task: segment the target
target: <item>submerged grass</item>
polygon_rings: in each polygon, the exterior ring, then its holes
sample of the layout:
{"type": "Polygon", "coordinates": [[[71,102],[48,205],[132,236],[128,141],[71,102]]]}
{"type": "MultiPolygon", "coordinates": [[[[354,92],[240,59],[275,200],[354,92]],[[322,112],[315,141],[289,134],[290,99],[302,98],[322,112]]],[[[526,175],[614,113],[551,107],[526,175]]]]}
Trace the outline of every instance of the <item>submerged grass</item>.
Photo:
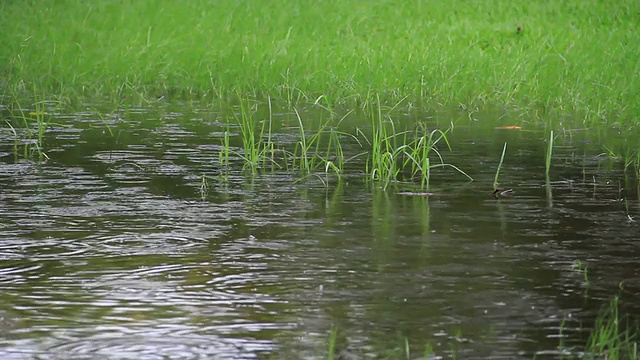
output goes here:
{"type": "Polygon", "coordinates": [[[488,104],[512,107],[547,119],[550,113],[571,114],[573,120],[601,120],[605,123],[635,125],[640,108],[640,56],[637,3],[631,0],[604,2],[596,0],[536,1],[515,4],[498,0],[475,2],[456,0],[394,2],[379,0],[371,2],[332,0],[321,1],[277,0],[268,2],[223,0],[212,2],[192,0],[184,2],[145,0],[120,2],[106,1],[0,1],[0,87],[6,96],[10,91],[29,97],[34,86],[49,94],[78,99],[105,95],[113,101],[149,101],[168,96],[234,98],[235,94],[282,99],[293,105],[323,97],[330,105],[367,106],[379,96],[385,104],[394,104],[405,98],[408,106],[432,106],[488,104]]]}
{"type": "Polygon", "coordinates": [[[572,266],[572,269],[582,274],[585,285],[589,283],[588,268],[587,264],[582,261],[578,259],[577,258],[572,266]]]}
{"type": "MultiPolygon", "coordinates": [[[[416,354],[412,353],[408,337],[404,337],[400,342],[399,346],[393,350],[389,350],[385,356],[381,356],[381,354],[377,354],[376,358],[385,359],[404,359],[408,360],[415,359],[422,359],[426,360],[434,358],[435,352],[431,344],[426,345],[422,354],[416,357],[416,354]]],[[[334,325],[329,332],[328,343],[328,352],[326,358],[328,360],[332,360],[336,358],[344,358],[340,356],[337,342],[338,340],[338,328],[334,325]]],[[[452,357],[456,359],[455,351],[452,351],[452,357]]],[[[354,353],[347,357],[357,356],[354,353]]],[[[366,356],[362,357],[371,357],[371,353],[366,356]]]]}
{"type": "MultiPolygon", "coordinates": [[[[563,339],[567,336],[565,332],[566,326],[564,319],[560,325],[560,338],[559,349],[564,353],[558,358],[567,359],[587,359],[626,360],[640,358],[639,346],[640,336],[640,329],[637,322],[632,321],[628,316],[620,315],[620,305],[618,297],[614,297],[598,314],[584,346],[579,349],[567,349],[563,339]]],[[[424,348],[424,352],[416,357],[411,351],[409,340],[405,336],[395,348],[396,349],[387,351],[387,355],[377,354],[376,358],[395,359],[425,359],[440,358],[436,349],[429,342],[424,348]]],[[[339,354],[340,348],[338,341],[338,330],[335,326],[330,329],[328,340],[328,348],[327,359],[334,359],[339,354]]],[[[451,358],[456,358],[456,348],[443,349],[443,351],[450,351],[451,358]]],[[[457,337],[462,338],[458,333],[457,337]]]]}

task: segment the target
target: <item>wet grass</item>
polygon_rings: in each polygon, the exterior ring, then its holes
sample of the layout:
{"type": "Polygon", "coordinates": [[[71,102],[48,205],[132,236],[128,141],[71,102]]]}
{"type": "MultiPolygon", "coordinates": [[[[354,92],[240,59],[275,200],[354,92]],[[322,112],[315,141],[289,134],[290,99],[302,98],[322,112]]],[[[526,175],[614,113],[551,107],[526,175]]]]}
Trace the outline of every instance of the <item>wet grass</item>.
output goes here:
{"type": "MultiPolygon", "coordinates": [[[[234,111],[218,115],[215,142],[216,161],[211,164],[211,169],[217,176],[203,176],[201,192],[206,192],[207,182],[213,178],[226,182],[231,171],[239,171],[253,175],[269,172],[289,173],[298,182],[313,177],[327,185],[334,179],[340,181],[347,170],[356,175],[364,175],[373,183],[386,189],[392,184],[402,182],[412,184],[421,189],[429,189],[431,173],[435,168],[449,167],[470,180],[474,180],[456,165],[445,162],[442,151],[451,149],[447,136],[452,128],[445,130],[428,127],[424,121],[411,123],[394,118],[393,108],[385,108],[380,102],[370,107],[377,109],[371,116],[371,126],[362,128],[358,125],[344,125],[343,121],[355,111],[348,111],[340,116],[325,106],[321,117],[315,112],[310,116],[294,107],[292,111],[294,123],[281,124],[274,121],[274,110],[270,97],[263,101],[244,98],[238,94],[234,111]]],[[[14,140],[13,152],[15,159],[44,160],[48,158],[45,151],[46,139],[51,126],[60,127],[64,125],[52,121],[58,112],[56,103],[40,101],[24,106],[16,97],[15,107],[10,108],[4,122],[14,140]]],[[[112,137],[117,136],[106,118],[93,110],[97,119],[104,127],[104,132],[112,137]]],[[[282,121],[281,113],[278,121],[282,121]]]]}
{"type": "Polygon", "coordinates": [[[572,269],[582,274],[585,285],[589,283],[588,268],[587,264],[582,261],[578,259],[577,259],[572,266],[572,269]]]}
{"type": "Polygon", "coordinates": [[[311,132],[305,130],[305,123],[297,109],[294,109],[298,125],[299,135],[298,140],[295,145],[294,151],[290,155],[292,159],[292,167],[300,172],[304,175],[311,175],[319,169],[323,170],[325,174],[332,172],[339,178],[341,177],[345,160],[340,137],[346,134],[336,130],[342,120],[335,122],[331,118],[326,121],[320,123],[315,131],[311,132]]]}
{"type": "Polygon", "coordinates": [[[505,142],[497,169],[496,168],[496,173],[494,179],[493,188],[494,192],[498,192],[499,190],[499,176],[504,160],[504,159],[506,152],[507,147],[507,143],[505,142]]]}
{"type": "MultiPolygon", "coordinates": [[[[254,174],[260,166],[264,167],[270,165],[278,165],[274,157],[274,145],[272,141],[271,118],[264,120],[260,120],[255,117],[255,110],[248,101],[240,99],[240,114],[235,116],[236,125],[240,132],[240,137],[242,141],[243,152],[236,153],[244,160],[244,167],[248,168],[254,174]]],[[[228,148],[220,152],[223,154],[229,151],[228,148]]]]}
{"type": "Polygon", "coordinates": [[[291,104],[312,103],[321,96],[330,106],[367,107],[379,98],[388,106],[402,101],[405,107],[444,107],[460,104],[471,111],[488,104],[525,114],[518,121],[549,120],[552,114],[565,115],[564,122],[635,126],[640,106],[636,99],[640,97],[640,57],[637,4],[630,0],[611,3],[594,0],[583,1],[507,3],[502,1],[368,2],[330,0],[317,2],[295,0],[255,1],[178,2],[146,0],[125,2],[68,0],[64,1],[4,1],[0,3],[0,78],[5,102],[13,101],[5,96],[14,91],[20,98],[32,96],[32,89],[73,101],[94,97],[106,97],[113,103],[135,102],[150,103],[157,99],[177,96],[222,101],[240,95],[279,99],[291,104]]]}
{"type": "Polygon", "coordinates": [[[336,351],[337,331],[337,329],[334,325],[331,330],[329,336],[328,345],[327,360],[334,360],[336,351]]]}
{"type": "Polygon", "coordinates": [[[547,181],[548,183],[549,179],[550,171],[552,158],[553,154],[554,132],[552,131],[551,131],[549,137],[549,139],[547,145],[545,157],[545,173],[547,181]]]}
{"type": "Polygon", "coordinates": [[[37,94],[33,96],[34,100],[33,104],[29,107],[22,106],[21,102],[16,96],[8,112],[9,115],[4,119],[4,124],[9,128],[14,140],[13,147],[13,152],[16,162],[19,157],[40,162],[47,160],[45,135],[50,126],[62,126],[61,124],[52,122],[53,117],[52,112],[55,112],[62,103],[52,100],[45,100],[46,96],[37,94]]]}
{"type": "MultiPolygon", "coordinates": [[[[638,359],[640,355],[638,348],[638,341],[640,341],[640,329],[637,322],[633,320],[627,315],[620,314],[620,302],[618,297],[616,296],[599,312],[592,327],[585,345],[579,352],[576,348],[568,349],[563,340],[568,335],[564,333],[565,325],[564,320],[560,325],[560,335],[561,341],[558,348],[564,354],[561,359],[598,359],[617,360],[638,359]]],[[[578,271],[583,271],[585,283],[588,282],[586,265],[577,260],[573,267],[578,271]]]]}
{"type": "Polygon", "coordinates": [[[392,183],[399,180],[406,180],[418,183],[420,190],[429,190],[430,184],[431,171],[436,168],[448,167],[453,169],[469,180],[474,180],[468,174],[453,164],[445,162],[438,147],[439,143],[445,144],[446,149],[451,149],[447,134],[453,127],[446,130],[436,129],[430,130],[418,123],[414,129],[403,128],[401,122],[393,119],[391,115],[393,108],[383,113],[382,107],[379,102],[377,107],[369,115],[371,122],[369,137],[361,130],[356,128],[356,134],[362,137],[364,141],[371,147],[366,163],[365,170],[371,181],[380,183],[384,190],[392,183]]]}
{"type": "MultiPolygon", "coordinates": [[[[349,160],[344,155],[344,141],[354,139],[367,159],[363,173],[384,188],[401,179],[417,183],[421,189],[429,189],[432,170],[448,166],[467,176],[462,170],[443,160],[439,153],[448,146],[449,129],[412,129],[390,113],[459,109],[473,119],[480,109],[490,108],[511,116],[509,124],[538,123],[565,128],[622,126],[636,128],[640,90],[640,70],[638,42],[636,4],[628,0],[611,5],[594,0],[554,3],[530,2],[516,6],[495,0],[480,2],[404,2],[397,4],[381,0],[368,4],[351,1],[304,2],[297,0],[277,0],[273,3],[222,1],[212,3],[192,0],[183,4],[145,0],[117,4],[107,1],[86,2],[71,0],[62,2],[46,1],[0,2],[0,79],[0,103],[13,114],[3,122],[16,140],[14,153],[30,158],[47,159],[43,135],[51,124],[37,108],[56,101],[62,107],[105,99],[119,108],[132,102],[152,107],[177,98],[210,104],[213,109],[227,111],[239,103],[242,108],[228,125],[218,162],[227,169],[231,157],[241,157],[246,171],[257,172],[267,168],[294,171],[304,176],[342,177],[349,160]],[[257,119],[252,99],[287,104],[290,112],[298,113],[299,138],[293,149],[276,143],[272,119],[257,119]],[[351,109],[365,113],[356,131],[339,129],[338,118],[310,127],[299,110],[311,106],[344,112],[351,109]],[[231,131],[240,130],[242,149],[231,147],[236,134],[231,131]]],[[[625,164],[640,170],[637,152],[625,164]]],[[[546,159],[547,179],[551,161],[551,138],[546,159]]],[[[491,123],[493,116],[486,116],[479,120],[491,123]]]]}
{"type": "MultiPolygon", "coordinates": [[[[230,150],[230,142],[227,134],[220,150],[220,164],[229,164],[229,154],[233,153],[244,161],[244,169],[252,173],[257,173],[267,169],[284,170],[298,177],[298,182],[313,175],[326,185],[332,176],[340,181],[345,171],[345,166],[352,163],[361,164],[360,158],[366,158],[363,169],[357,165],[352,166],[356,173],[363,173],[371,181],[386,189],[392,184],[399,182],[413,183],[421,189],[429,189],[431,170],[448,166],[470,180],[474,180],[457,166],[445,162],[438,146],[442,142],[450,151],[450,145],[446,135],[449,130],[429,129],[421,123],[415,125],[403,124],[391,116],[391,110],[383,113],[382,106],[378,103],[375,114],[371,114],[371,127],[365,131],[356,126],[350,130],[341,124],[351,111],[337,119],[332,112],[330,117],[324,120],[304,119],[302,114],[294,107],[293,111],[295,116],[295,140],[293,144],[275,141],[272,133],[273,125],[272,106],[268,105],[268,115],[262,118],[256,117],[257,104],[242,104],[233,127],[239,131],[242,145],[242,151],[230,150]],[[349,140],[350,156],[345,156],[343,141],[349,140]]],[[[227,121],[227,127],[232,126],[227,121]]]]}
{"type": "MultiPolygon", "coordinates": [[[[423,360],[433,359],[436,353],[431,345],[427,344],[421,354],[417,354],[411,351],[410,343],[408,338],[404,337],[399,343],[396,349],[387,351],[385,355],[377,354],[376,358],[381,359],[404,359],[408,360],[415,359],[425,359],[423,360]]],[[[328,349],[326,357],[327,360],[333,360],[337,358],[344,358],[340,355],[338,341],[338,330],[335,326],[330,329],[328,340],[328,349]]],[[[370,358],[372,354],[363,355],[365,354],[358,354],[362,357],[370,358]]],[[[452,348],[452,359],[456,358],[455,352],[452,348]]],[[[355,354],[351,354],[345,357],[352,357],[356,356],[355,354]]]]}
{"type": "Polygon", "coordinates": [[[638,342],[640,339],[637,323],[631,322],[628,317],[622,316],[619,312],[619,300],[616,296],[608,306],[601,313],[596,320],[594,328],[589,337],[586,348],[585,354],[585,358],[590,359],[606,359],[610,360],[635,359],[639,359],[638,342]]]}

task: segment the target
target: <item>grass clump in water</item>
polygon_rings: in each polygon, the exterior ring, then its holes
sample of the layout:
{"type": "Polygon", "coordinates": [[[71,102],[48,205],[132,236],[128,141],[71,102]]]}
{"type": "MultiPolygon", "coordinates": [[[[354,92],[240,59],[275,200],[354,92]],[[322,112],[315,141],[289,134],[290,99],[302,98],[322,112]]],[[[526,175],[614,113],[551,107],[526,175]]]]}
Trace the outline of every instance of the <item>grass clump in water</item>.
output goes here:
{"type": "MultiPolygon", "coordinates": [[[[274,158],[275,146],[272,140],[272,132],[271,103],[269,100],[269,119],[261,121],[254,117],[255,112],[255,108],[252,108],[250,103],[240,98],[240,114],[235,117],[242,142],[243,152],[239,155],[244,161],[244,166],[249,168],[254,174],[260,166],[273,165],[279,165],[274,158]]],[[[221,153],[220,161],[228,163],[228,148],[225,148],[221,153]]],[[[228,145],[228,138],[225,136],[222,143],[228,145]]]]}
{"type": "Polygon", "coordinates": [[[432,168],[450,167],[470,180],[474,180],[461,169],[450,163],[445,163],[438,148],[438,143],[443,142],[449,150],[450,145],[446,135],[449,130],[444,131],[439,129],[429,131],[418,127],[415,132],[408,130],[399,131],[395,121],[390,117],[383,117],[379,106],[378,114],[372,117],[371,134],[370,139],[362,131],[358,132],[372,148],[366,163],[366,171],[370,180],[381,184],[384,190],[394,181],[406,180],[413,181],[419,178],[420,190],[429,190],[431,173],[432,168]],[[430,158],[434,154],[440,162],[432,163],[430,158]]]}
{"type": "Polygon", "coordinates": [[[52,125],[59,126],[63,125],[51,122],[52,114],[61,105],[61,101],[45,100],[45,96],[37,94],[33,96],[33,102],[30,107],[23,107],[20,100],[14,96],[13,106],[8,108],[8,117],[4,119],[4,123],[9,129],[14,138],[13,153],[16,162],[19,157],[32,160],[43,161],[50,159],[45,150],[45,134],[52,125]]]}
{"type": "Polygon", "coordinates": [[[619,300],[616,296],[604,311],[597,317],[594,329],[590,335],[586,348],[585,357],[589,359],[606,359],[611,360],[634,359],[638,359],[640,355],[638,351],[638,342],[640,339],[637,324],[632,324],[627,317],[619,315],[619,300]]]}

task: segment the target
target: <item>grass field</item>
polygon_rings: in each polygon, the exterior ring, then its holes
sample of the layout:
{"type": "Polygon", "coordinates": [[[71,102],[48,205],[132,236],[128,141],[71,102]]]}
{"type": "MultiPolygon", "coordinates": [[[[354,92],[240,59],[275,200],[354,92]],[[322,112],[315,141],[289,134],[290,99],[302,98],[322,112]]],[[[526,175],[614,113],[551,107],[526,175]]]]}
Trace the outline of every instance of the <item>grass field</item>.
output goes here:
{"type": "Polygon", "coordinates": [[[635,125],[640,104],[640,67],[639,4],[629,0],[610,2],[592,0],[508,2],[497,0],[467,1],[371,1],[307,0],[237,1],[109,0],[87,1],[73,0],[1,1],[0,11],[0,88],[6,99],[27,96],[36,92],[73,100],[100,97],[120,101],[124,93],[134,93],[148,98],[173,96],[222,99],[241,94],[299,103],[321,99],[331,105],[365,106],[377,97],[390,106],[403,99],[409,105],[428,108],[457,105],[506,107],[539,116],[553,114],[574,120],[623,125],[635,125]]]}

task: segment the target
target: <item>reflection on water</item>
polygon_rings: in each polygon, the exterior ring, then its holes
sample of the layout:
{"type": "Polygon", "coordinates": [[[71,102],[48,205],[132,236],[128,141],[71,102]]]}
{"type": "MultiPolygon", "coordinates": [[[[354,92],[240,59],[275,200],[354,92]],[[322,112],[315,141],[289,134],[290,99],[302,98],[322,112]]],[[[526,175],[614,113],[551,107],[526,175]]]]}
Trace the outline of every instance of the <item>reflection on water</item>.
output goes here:
{"type": "Polygon", "coordinates": [[[66,121],[74,127],[52,130],[48,139],[50,160],[42,164],[13,160],[12,139],[2,136],[0,224],[0,349],[1,358],[148,358],[324,358],[331,326],[338,328],[337,345],[343,358],[398,356],[406,338],[417,355],[430,343],[438,356],[471,359],[508,359],[558,355],[562,321],[566,347],[578,352],[586,334],[580,327],[591,322],[600,305],[617,292],[619,283],[625,279],[631,293],[638,277],[637,211],[637,189],[614,162],[606,168],[584,142],[568,142],[556,148],[551,181],[544,185],[544,133],[479,131],[458,126],[451,138],[455,151],[445,156],[476,179],[472,184],[447,171],[434,172],[432,196],[407,196],[408,184],[382,191],[356,175],[325,187],[313,178],[300,182],[283,172],[253,176],[231,171],[227,181],[215,180],[220,139],[217,124],[204,122],[202,114],[171,113],[161,122],[147,119],[154,115],[141,112],[122,123],[113,124],[113,137],[87,114],[70,115],[66,121]],[[517,192],[515,197],[494,199],[490,194],[495,168],[505,140],[510,143],[500,181],[517,192]],[[589,283],[573,266],[578,259],[589,266],[589,283]],[[201,193],[202,172],[214,177],[201,193]]]}

